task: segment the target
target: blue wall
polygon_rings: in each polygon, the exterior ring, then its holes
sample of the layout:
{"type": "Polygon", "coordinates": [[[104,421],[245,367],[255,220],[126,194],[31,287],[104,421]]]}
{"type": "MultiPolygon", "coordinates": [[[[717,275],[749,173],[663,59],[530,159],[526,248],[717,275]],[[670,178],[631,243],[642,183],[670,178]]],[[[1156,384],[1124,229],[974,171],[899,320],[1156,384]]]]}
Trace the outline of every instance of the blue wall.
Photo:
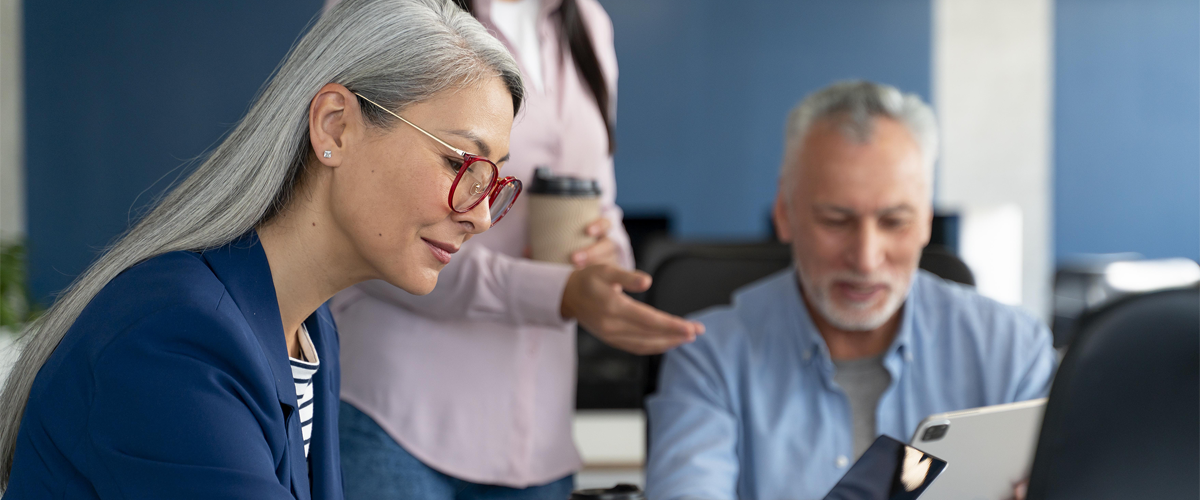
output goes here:
{"type": "Polygon", "coordinates": [[[25,1],[25,48],[28,230],[31,286],[36,297],[47,303],[95,258],[99,250],[129,226],[130,219],[176,177],[172,171],[211,146],[241,117],[255,93],[320,8],[321,0],[278,0],[249,2],[169,1],[82,2],[65,0],[25,1]]]}
{"type": "Polygon", "coordinates": [[[1056,253],[1059,258],[1076,253],[1139,252],[1151,258],[1182,256],[1200,260],[1200,2],[1193,0],[1057,0],[1055,16],[1055,227],[1056,253]]]}
{"type": "Polygon", "coordinates": [[[600,0],[613,19],[620,70],[618,93],[616,174],[618,182],[618,203],[630,214],[665,211],[673,215],[676,235],[695,237],[761,237],[768,234],[768,212],[775,194],[777,173],[782,155],[782,131],[787,112],[805,95],[839,79],[864,78],[886,82],[929,99],[931,72],[931,10],[930,0],[764,0],[749,2],[718,0],[600,0]]]}
{"type": "MultiPolygon", "coordinates": [[[[178,168],[213,145],[243,113],[252,97],[320,6],[321,0],[248,2],[107,2],[103,5],[62,0],[42,0],[25,5],[28,227],[31,287],[43,303],[68,284],[183,170],[178,168]]],[[[768,233],[768,216],[781,154],[782,127],[787,111],[804,95],[840,78],[870,78],[930,97],[930,0],[850,0],[846,2],[766,0],[738,3],[714,0],[601,0],[614,20],[621,71],[618,99],[618,202],[631,213],[666,211],[674,216],[677,235],[710,237],[762,237],[768,233]]]]}

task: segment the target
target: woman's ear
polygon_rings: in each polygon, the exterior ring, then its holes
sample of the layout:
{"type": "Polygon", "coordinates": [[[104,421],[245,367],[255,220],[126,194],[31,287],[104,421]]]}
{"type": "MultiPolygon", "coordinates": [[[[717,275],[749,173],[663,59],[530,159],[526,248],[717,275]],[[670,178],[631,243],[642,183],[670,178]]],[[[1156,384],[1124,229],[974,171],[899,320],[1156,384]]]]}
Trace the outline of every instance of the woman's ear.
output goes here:
{"type": "Polygon", "coordinates": [[[309,113],[309,137],[316,159],[325,166],[336,167],[341,165],[347,151],[347,142],[353,142],[353,135],[361,131],[361,116],[356,97],[346,87],[335,83],[329,83],[322,87],[311,101],[309,113]]]}

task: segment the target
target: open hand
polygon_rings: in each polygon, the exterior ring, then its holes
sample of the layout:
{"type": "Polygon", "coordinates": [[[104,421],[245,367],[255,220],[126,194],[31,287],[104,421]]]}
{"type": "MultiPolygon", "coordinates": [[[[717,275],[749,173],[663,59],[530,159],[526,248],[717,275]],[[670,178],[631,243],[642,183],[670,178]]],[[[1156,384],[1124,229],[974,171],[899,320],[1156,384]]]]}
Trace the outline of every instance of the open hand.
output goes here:
{"type": "Polygon", "coordinates": [[[649,288],[652,278],[642,271],[627,271],[611,264],[591,264],[577,270],[569,277],[563,294],[561,313],[565,319],[576,319],[586,329],[607,344],[634,354],[644,355],[661,353],[684,343],[692,341],[705,330],[702,324],[671,315],[637,301],[627,295],[622,291],[641,292],[649,288]]]}

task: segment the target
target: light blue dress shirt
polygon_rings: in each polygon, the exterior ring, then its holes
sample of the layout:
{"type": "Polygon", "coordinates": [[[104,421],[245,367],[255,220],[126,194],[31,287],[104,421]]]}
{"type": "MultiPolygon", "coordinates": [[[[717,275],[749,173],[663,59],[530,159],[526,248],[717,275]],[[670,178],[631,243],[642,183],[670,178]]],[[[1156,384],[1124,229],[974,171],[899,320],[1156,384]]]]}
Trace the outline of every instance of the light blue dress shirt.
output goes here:
{"type": "MultiPolygon", "coordinates": [[[[707,330],[694,342],[665,355],[657,394],[647,400],[651,436],[647,472],[647,495],[652,500],[688,498],[713,499],[821,499],[854,462],[852,423],[848,399],[834,381],[835,369],[825,344],[802,302],[794,267],[735,291],[732,305],[709,309],[694,316],[707,330]]],[[[906,299],[899,332],[882,360],[892,379],[877,406],[877,431],[907,443],[919,423],[930,414],[1031,399],[1046,396],[1058,361],[1045,324],[1013,307],[980,296],[972,290],[918,270],[906,299]]]]}

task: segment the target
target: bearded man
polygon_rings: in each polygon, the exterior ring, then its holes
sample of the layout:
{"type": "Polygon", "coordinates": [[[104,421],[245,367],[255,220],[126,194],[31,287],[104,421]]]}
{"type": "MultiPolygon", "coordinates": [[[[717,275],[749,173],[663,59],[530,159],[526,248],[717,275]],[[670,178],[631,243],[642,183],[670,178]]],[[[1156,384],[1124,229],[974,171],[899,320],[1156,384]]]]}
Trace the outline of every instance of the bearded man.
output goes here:
{"type": "Polygon", "coordinates": [[[906,442],[923,419],[931,414],[1047,396],[1057,361],[1047,326],[1028,314],[917,269],[922,249],[929,241],[932,221],[932,173],[938,145],[934,113],[920,98],[885,85],[860,81],[838,83],[808,96],[790,113],[774,217],[778,236],[793,249],[793,267],[736,291],[731,305],[708,310],[693,317],[705,325],[707,334],[665,356],[657,393],[647,401],[651,429],[646,491],[650,499],[820,499],[880,433],[906,442]]]}

